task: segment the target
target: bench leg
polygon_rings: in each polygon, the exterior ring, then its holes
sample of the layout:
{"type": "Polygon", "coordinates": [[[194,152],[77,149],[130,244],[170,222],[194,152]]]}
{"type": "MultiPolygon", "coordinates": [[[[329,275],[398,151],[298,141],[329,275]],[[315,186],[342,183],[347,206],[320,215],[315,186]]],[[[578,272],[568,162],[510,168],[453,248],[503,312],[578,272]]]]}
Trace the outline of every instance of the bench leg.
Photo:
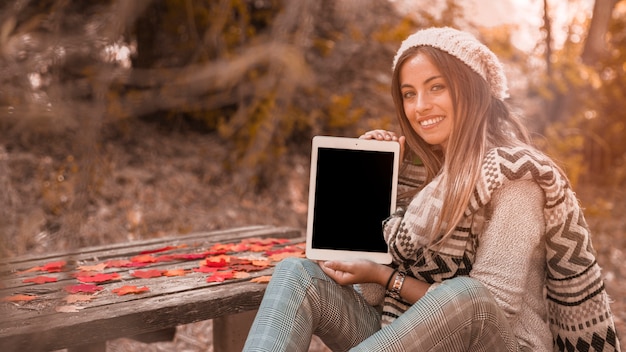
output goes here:
{"type": "Polygon", "coordinates": [[[245,343],[246,338],[257,312],[258,311],[254,310],[221,317],[213,319],[213,344],[214,352],[241,352],[245,343]]]}

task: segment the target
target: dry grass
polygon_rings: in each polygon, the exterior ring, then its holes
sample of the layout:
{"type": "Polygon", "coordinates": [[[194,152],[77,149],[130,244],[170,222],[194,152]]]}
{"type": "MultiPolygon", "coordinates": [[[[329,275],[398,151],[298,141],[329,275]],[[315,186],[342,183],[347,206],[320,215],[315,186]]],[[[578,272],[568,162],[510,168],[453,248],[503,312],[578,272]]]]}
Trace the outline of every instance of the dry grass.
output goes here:
{"type": "MultiPolygon", "coordinates": [[[[18,140],[5,140],[5,153],[0,148],[0,210],[1,252],[10,256],[64,249],[68,247],[127,241],[165,235],[260,224],[305,227],[308,174],[308,157],[287,157],[278,167],[287,168],[289,177],[279,177],[263,192],[255,192],[239,184],[229,175],[224,173],[222,162],[229,151],[222,141],[210,135],[160,129],[156,125],[135,122],[128,125],[126,131],[105,131],[91,159],[83,162],[76,159],[78,146],[69,138],[44,139],[25,148],[18,140]]],[[[582,188],[578,191],[593,233],[593,239],[609,293],[615,301],[612,306],[619,333],[626,334],[626,204],[626,191],[620,189],[582,188]]],[[[174,342],[145,344],[128,339],[110,341],[108,351],[211,351],[211,321],[180,326],[174,342]]],[[[310,351],[328,351],[315,338],[310,351]]]]}

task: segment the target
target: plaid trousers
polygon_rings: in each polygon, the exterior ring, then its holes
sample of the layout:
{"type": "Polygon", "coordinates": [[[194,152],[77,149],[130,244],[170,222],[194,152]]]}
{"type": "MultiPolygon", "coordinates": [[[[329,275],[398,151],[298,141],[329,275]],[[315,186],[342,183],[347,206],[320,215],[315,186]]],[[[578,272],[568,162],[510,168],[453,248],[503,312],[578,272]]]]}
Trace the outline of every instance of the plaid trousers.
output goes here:
{"type": "Polygon", "coordinates": [[[517,341],[504,314],[486,288],[476,280],[466,277],[459,277],[447,280],[424,296],[391,324],[381,329],[381,317],[378,309],[367,304],[363,297],[350,286],[341,286],[328,277],[315,262],[306,259],[288,258],[279,263],[267,288],[244,347],[244,351],[307,351],[313,334],[318,335],[332,351],[486,351],[518,351],[517,341]]]}

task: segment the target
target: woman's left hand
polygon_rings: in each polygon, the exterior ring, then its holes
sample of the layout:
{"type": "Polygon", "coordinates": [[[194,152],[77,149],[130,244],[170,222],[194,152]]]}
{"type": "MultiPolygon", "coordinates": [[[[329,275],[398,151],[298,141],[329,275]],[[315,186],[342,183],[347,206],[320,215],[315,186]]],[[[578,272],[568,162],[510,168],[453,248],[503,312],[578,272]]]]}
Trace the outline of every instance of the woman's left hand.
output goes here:
{"type": "Polygon", "coordinates": [[[377,283],[384,286],[388,277],[393,271],[390,267],[367,260],[341,261],[332,260],[319,263],[320,266],[325,273],[340,285],[346,285],[362,283],[377,283]]]}

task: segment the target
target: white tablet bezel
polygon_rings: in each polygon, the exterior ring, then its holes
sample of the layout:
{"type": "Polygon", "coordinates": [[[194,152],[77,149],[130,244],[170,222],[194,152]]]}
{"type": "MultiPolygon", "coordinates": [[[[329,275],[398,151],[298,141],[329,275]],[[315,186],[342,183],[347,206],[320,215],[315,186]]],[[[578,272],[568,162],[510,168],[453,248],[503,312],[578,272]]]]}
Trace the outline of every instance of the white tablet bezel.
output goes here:
{"type": "Polygon", "coordinates": [[[356,250],[325,249],[315,248],[312,247],[313,232],[313,223],[315,211],[315,201],[318,148],[333,148],[355,150],[375,151],[392,152],[394,156],[393,165],[390,209],[389,214],[395,213],[397,194],[397,188],[400,159],[400,146],[398,142],[388,141],[368,140],[355,138],[343,137],[321,136],[315,136],[312,141],[311,164],[309,187],[308,211],[306,237],[306,257],[313,260],[346,260],[367,259],[382,264],[389,264],[392,260],[389,250],[386,252],[372,252],[356,250]]]}

